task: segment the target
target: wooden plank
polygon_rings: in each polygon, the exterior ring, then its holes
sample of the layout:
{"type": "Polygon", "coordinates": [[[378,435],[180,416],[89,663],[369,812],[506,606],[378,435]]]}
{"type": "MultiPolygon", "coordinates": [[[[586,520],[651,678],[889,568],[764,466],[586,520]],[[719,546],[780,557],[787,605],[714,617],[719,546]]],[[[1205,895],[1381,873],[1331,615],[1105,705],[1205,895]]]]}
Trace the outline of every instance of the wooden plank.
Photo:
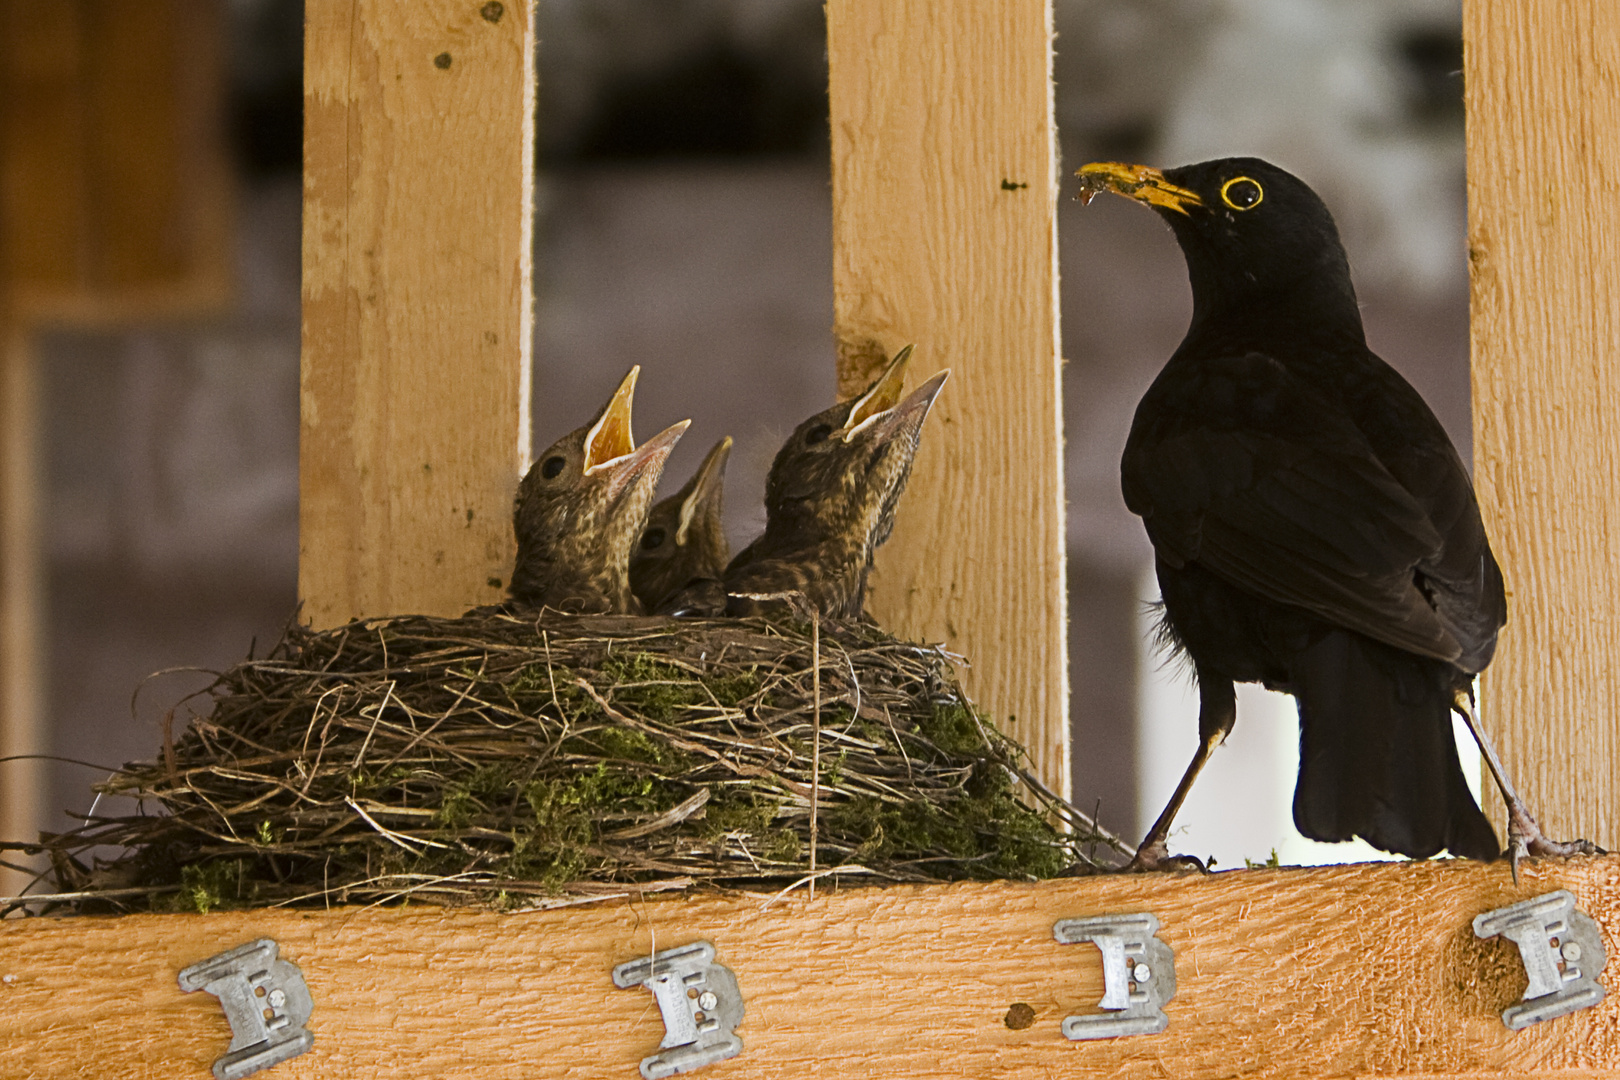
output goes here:
{"type": "Polygon", "coordinates": [[[221,1010],[210,997],[178,993],[174,975],[185,965],[261,935],[273,936],[308,979],[315,1002],[313,1051],[279,1068],[278,1076],[629,1078],[663,1033],[649,994],[614,989],[611,967],[652,950],[707,938],[738,977],[746,1003],[741,1057],[711,1068],[715,1078],[1046,1076],[1310,1077],[1418,1073],[1553,1075],[1569,1070],[1620,1069],[1620,995],[1593,1009],[1512,1034],[1498,1018],[1526,983],[1513,945],[1475,940],[1470,925],[1475,913],[1564,886],[1601,925],[1610,957],[1620,956],[1620,857],[1528,866],[1517,889],[1504,866],[1438,862],[1222,873],[1211,877],[1120,875],[1025,885],[1008,883],[822,891],[816,900],[711,895],[511,915],[394,908],[0,922],[0,1046],[8,1047],[8,1074],[34,1076],[201,1077],[229,1040],[221,1010]],[[1145,910],[1161,917],[1161,937],[1176,950],[1177,995],[1167,1008],[1171,1027],[1158,1036],[1070,1044],[1059,1032],[1063,1016],[1093,1009],[1102,992],[1100,958],[1091,946],[1057,946],[1051,928],[1057,918],[1145,910]],[[1034,1009],[1033,1025],[1012,1031],[1003,1019],[1021,1001],[1034,1009]]]}
{"type": "Polygon", "coordinates": [[[1470,0],[1465,6],[1469,222],[1471,262],[1475,477],[1490,532],[1509,586],[1510,616],[1496,659],[1484,679],[1484,720],[1498,738],[1505,763],[1551,836],[1582,835],[1610,848],[1620,846],[1620,503],[1620,370],[1614,353],[1620,340],[1620,149],[1620,7],[1602,0],[1557,0],[1551,3],[1470,0]]]}
{"type": "Polygon", "coordinates": [[[870,379],[881,357],[915,341],[914,378],[949,365],[954,374],[931,418],[893,538],[878,556],[870,606],[879,620],[903,636],[945,641],[972,660],[969,689],[1029,749],[1041,775],[1055,790],[1068,791],[1066,613],[1056,243],[1057,182],[1051,87],[1050,0],[982,4],[969,0],[830,0],[827,5],[833,174],[835,312],[841,389],[847,395],[870,379]]]}
{"type": "Polygon", "coordinates": [[[457,0],[309,0],[305,9],[305,167],[299,589],[305,617],[322,627],[357,616],[417,612],[448,615],[500,598],[515,555],[510,519],[515,484],[529,452],[528,395],[531,343],[531,232],[534,54],[532,7],[527,0],[488,4],[457,0]]]}
{"type": "MultiPolygon", "coordinates": [[[[24,756],[23,760],[0,761],[0,838],[34,840],[45,819],[43,762],[25,756],[43,754],[47,748],[44,711],[43,600],[44,571],[40,541],[40,433],[36,357],[19,325],[7,316],[4,280],[0,277],[0,759],[24,756]]],[[[15,872],[0,868],[0,895],[19,893],[29,881],[15,872]]]]}

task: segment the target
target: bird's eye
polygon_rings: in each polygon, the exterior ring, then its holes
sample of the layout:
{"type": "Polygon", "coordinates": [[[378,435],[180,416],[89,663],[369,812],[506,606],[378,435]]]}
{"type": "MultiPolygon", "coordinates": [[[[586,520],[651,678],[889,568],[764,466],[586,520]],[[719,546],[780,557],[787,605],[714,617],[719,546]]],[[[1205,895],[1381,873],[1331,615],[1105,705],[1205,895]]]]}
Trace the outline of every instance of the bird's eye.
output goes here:
{"type": "Polygon", "coordinates": [[[1223,184],[1220,194],[1223,201],[1227,206],[1240,211],[1251,209],[1263,200],[1263,189],[1257,181],[1244,175],[1230,180],[1223,184]]]}
{"type": "Polygon", "coordinates": [[[640,545],[643,550],[653,550],[659,548],[665,540],[665,529],[661,527],[654,527],[646,530],[641,539],[640,545]]]}
{"type": "Polygon", "coordinates": [[[544,461],[541,467],[541,476],[546,479],[553,479],[562,471],[566,463],[565,458],[559,455],[550,457],[544,461]]]}
{"type": "Polygon", "coordinates": [[[804,442],[808,445],[813,445],[825,440],[831,433],[832,429],[830,425],[824,424],[819,424],[807,431],[804,442]]]}

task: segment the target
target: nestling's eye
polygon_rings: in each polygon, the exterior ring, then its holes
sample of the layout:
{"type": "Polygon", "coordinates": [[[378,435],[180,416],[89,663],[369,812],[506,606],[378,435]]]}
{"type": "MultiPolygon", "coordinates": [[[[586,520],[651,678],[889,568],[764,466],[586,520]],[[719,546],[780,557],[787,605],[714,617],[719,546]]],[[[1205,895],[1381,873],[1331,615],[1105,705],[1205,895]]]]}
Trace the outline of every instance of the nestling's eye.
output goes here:
{"type": "Polygon", "coordinates": [[[1259,204],[1263,199],[1263,189],[1257,181],[1244,175],[1225,182],[1220,190],[1221,198],[1226,205],[1236,210],[1248,210],[1259,204]]]}
{"type": "Polygon", "coordinates": [[[566,463],[564,456],[557,455],[546,459],[541,466],[541,476],[546,479],[553,479],[562,471],[566,463]]]}
{"type": "Polygon", "coordinates": [[[812,445],[824,441],[831,434],[832,428],[826,424],[818,424],[807,432],[804,440],[806,445],[812,445]]]}
{"type": "Polygon", "coordinates": [[[643,550],[653,550],[659,548],[665,540],[665,529],[661,527],[654,527],[646,530],[641,539],[640,545],[643,550]]]}

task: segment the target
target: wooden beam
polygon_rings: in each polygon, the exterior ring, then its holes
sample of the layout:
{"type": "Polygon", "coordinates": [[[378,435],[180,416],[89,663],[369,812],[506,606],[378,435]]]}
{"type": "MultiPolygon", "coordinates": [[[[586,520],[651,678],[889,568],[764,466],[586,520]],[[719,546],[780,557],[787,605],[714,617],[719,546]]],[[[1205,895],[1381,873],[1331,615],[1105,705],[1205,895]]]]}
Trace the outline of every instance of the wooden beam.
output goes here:
{"type": "Polygon", "coordinates": [[[188,964],[266,934],[302,969],[314,996],[314,1050],[276,1070],[280,1080],[336,1076],[525,1078],[538,1075],[625,1080],[663,1035],[659,1014],[647,992],[614,989],[610,969],[647,952],[707,938],[738,977],[746,1005],[742,1056],[712,1070],[728,1080],[824,1075],[897,1077],[1292,1077],[1451,1074],[1535,1076],[1620,1068],[1620,994],[1589,1010],[1513,1033],[1499,1019],[1527,983],[1514,946],[1474,939],[1470,921],[1479,912],[1565,886],[1601,927],[1610,958],[1620,957],[1620,857],[1528,865],[1516,889],[1505,865],[1438,862],[1060,880],[1033,885],[1003,883],[822,891],[816,900],[714,895],[507,915],[412,908],[0,921],[0,1035],[9,1074],[44,1079],[95,1075],[154,1080],[203,1075],[228,1042],[227,1022],[214,998],[179,993],[175,973],[188,964]],[[1142,911],[1155,912],[1176,955],[1177,993],[1166,1009],[1171,1024],[1163,1034],[1071,1044],[1059,1032],[1063,1016],[1095,1010],[1103,989],[1097,949],[1055,944],[1051,928],[1058,918],[1142,911]],[[1004,1021],[1013,1003],[1030,1005],[1034,1023],[1014,1031],[1004,1021]]]}
{"type": "MultiPolygon", "coordinates": [[[[44,719],[43,593],[44,571],[40,540],[40,435],[36,357],[22,328],[9,317],[4,290],[0,287],[0,758],[16,759],[0,763],[0,839],[35,840],[44,820],[44,769],[36,757],[48,750],[44,719]]],[[[29,883],[27,877],[0,867],[0,894],[16,894],[29,883]]]]}
{"type": "Polygon", "coordinates": [[[300,498],[300,593],[305,617],[324,627],[358,616],[414,612],[449,615],[502,596],[515,553],[510,521],[512,496],[529,451],[528,392],[531,346],[531,209],[533,172],[534,38],[531,0],[307,0],[305,43],[305,169],[300,498]]]}
{"type": "Polygon", "coordinates": [[[870,606],[881,622],[902,636],[946,642],[972,660],[968,688],[1030,751],[1041,776],[1056,790],[1068,791],[1066,612],[1056,238],[1057,182],[1051,83],[1050,0],[982,4],[969,0],[830,0],[827,5],[833,174],[835,312],[841,389],[847,396],[871,378],[881,358],[914,341],[916,379],[948,365],[954,374],[930,420],[892,541],[878,554],[870,606]]]}
{"type": "Polygon", "coordinates": [[[1512,774],[1551,836],[1582,835],[1610,848],[1620,846],[1620,447],[1620,145],[1620,104],[1614,81],[1620,66],[1620,7],[1602,0],[1469,0],[1465,5],[1469,229],[1471,263],[1475,477],[1491,536],[1508,582],[1510,613],[1495,662],[1484,677],[1483,714],[1512,774]]]}

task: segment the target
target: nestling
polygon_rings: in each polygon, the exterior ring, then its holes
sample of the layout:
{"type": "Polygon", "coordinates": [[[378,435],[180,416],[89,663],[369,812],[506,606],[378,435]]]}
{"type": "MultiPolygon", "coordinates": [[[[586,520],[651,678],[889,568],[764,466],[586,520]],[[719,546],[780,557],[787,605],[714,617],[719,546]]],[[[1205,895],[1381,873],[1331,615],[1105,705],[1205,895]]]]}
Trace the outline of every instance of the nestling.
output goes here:
{"type": "Polygon", "coordinates": [[[510,590],[515,603],[581,613],[637,613],[641,610],[630,588],[628,563],[631,549],[642,532],[657,482],[669,453],[690,422],[681,421],[636,447],[631,430],[632,399],[640,367],[632,368],[594,422],[561,438],[539,456],[520,484],[513,512],[518,549],[510,590]]]}
{"type": "Polygon", "coordinates": [[[875,549],[887,538],[918,447],[922,425],[950,371],[940,371],[902,401],[900,395],[911,350],[909,345],[859,398],[824,410],[801,423],[776,455],[766,483],[766,531],[733,559],[724,576],[728,614],[739,615],[803,607],[829,618],[853,619],[861,616],[866,582],[875,549]]]}
{"type": "Polygon", "coordinates": [[[730,555],[722,520],[723,478],[733,439],[728,435],[713,446],[696,472],[679,491],[654,505],[629,564],[630,586],[647,613],[669,614],[682,609],[683,593],[705,589],[716,592],[730,555]]]}

